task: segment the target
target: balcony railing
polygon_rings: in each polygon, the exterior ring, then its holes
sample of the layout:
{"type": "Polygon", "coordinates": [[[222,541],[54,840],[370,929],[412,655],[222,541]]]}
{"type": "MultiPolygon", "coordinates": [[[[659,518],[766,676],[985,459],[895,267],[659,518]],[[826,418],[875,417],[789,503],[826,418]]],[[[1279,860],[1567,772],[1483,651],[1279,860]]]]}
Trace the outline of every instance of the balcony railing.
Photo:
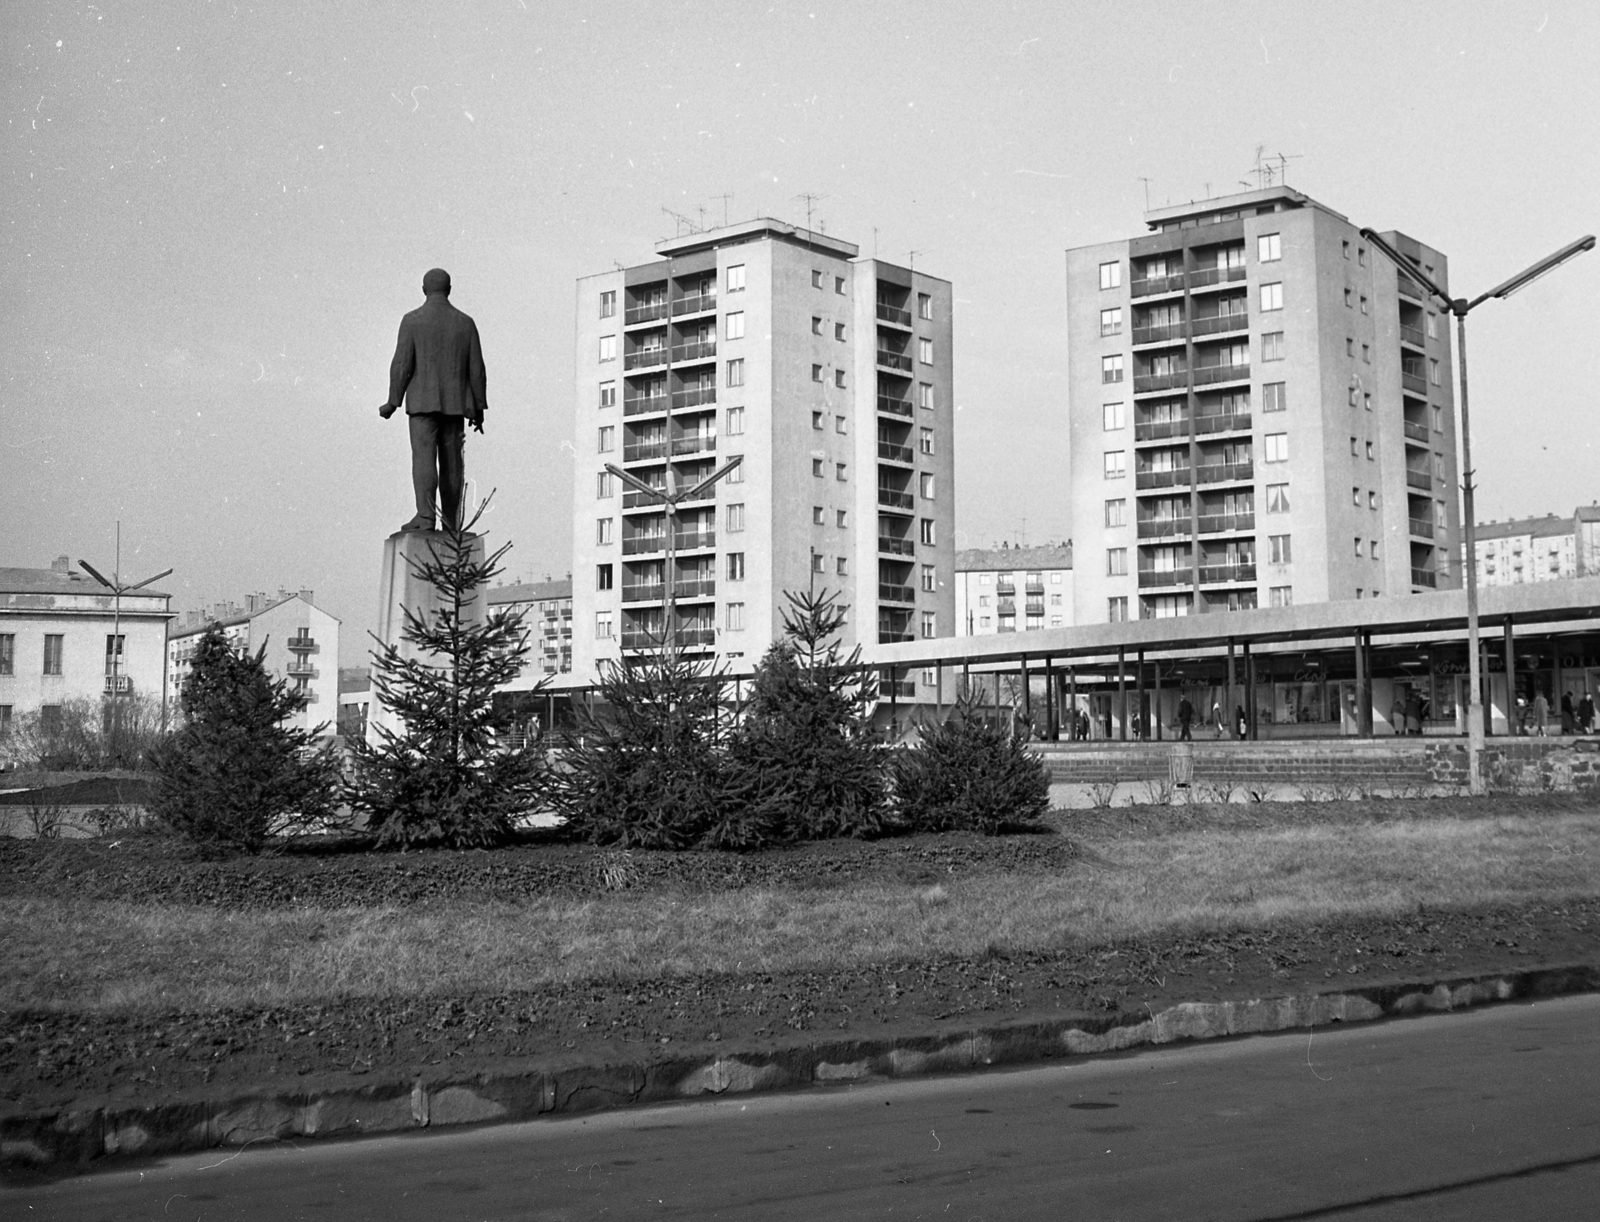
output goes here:
{"type": "Polygon", "coordinates": [[[1404,324],[1400,324],[1401,340],[1420,348],[1425,347],[1425,340],[1424,333],[1421,328],[1404,324]]]}
{"type": "Polygon", "coordinates": [[[664,346],[659,347],[641,349],[625,354],[624,365],[625,369],[647,368],[665,365],[668,359],[668,349],[664,346]]]}
{"type": "Polygon", "coordinates": [[[313,653],[319,650],[318,642],[310,636],[292,636],[287,639],[287,648],[292,651],[302,653],[313,653]]]}
{"type": "Polygon", "coordinates": [[[998,597],[1006,599],[1013,598],[1015,594],[1016,589],[1014,581],[1008,580],[1002,580],[997,582],[996,588],[998,597]]]}
{"type": "Polygon", "coordinates": [[[880,320],[904,327],[911,327],[911,312],[881,301],[876,304],[876,317],[880,320]]]}
{"type": "Polygon", "coordinates": [[[1430,491],[1432,490],[1432,478],[1428,472],[1408,469],[1406,473],[1406,482],[1409,487],[1430,491]]]}
{"type": "Polygon", "coordinates": [[[714,434],[697,434],[673,438],[671,444],[671,451],[674,456],[680,456],[713,451],[716,449],[716,438],[714,434]]]}
{"type": "Polygon", "coordinates": [[[713,358],[716,354],[716,342],[711,340],[686,343],[672,347],[672,361],[677,362],[689,362],[713,358]]]}
{"type": "Polygon", "coordinates": [[[1414,393],[1424,397],[1427,393],[1427,383],[1424,375],[1402,370],[1401,379],[1403,389],[1414,393]]]}
{"type": "Polygon", "coordinates": [[[671,310],[673,317],[703,312],[715,309],[717,298],[715,291],[680,298],[672,302],[671,310]]]}
{"type": "Polygon", "coordinates": [[[908,355],[880,349],[877,352],[877,363],[887,368],[910,372],[913,368],[912,358],[908,355]]]}
{"type": "Polygon", "coordinates": [[[1437,573],[1432,570],[1413,567],[1411,573],[1412,584],[1429,588],[1437,588],[1437,573]]]}
{"type": "Polygon", "coordinates": [[[880,624],[879,631],[879,643],[891,643],[908,642],[915,639],[914,634],[908,629],[886,628],[880,624]]]}
{"type": "Polygon", "coordinates": [[[1409,277],[1397,271],[1397,287],[1400,294],[1414,300],[1423,301],[1423,294],[1421,288],[1409,277]]]}
{"type": "Polygon", "coordinates": [[[1407,439],[1419,442],[1425,445],[1429,442],[1430,436],[1427,425],[1405,420],[1404,425],[1404,432],[1407,439]]]}
{"type": "Polygon", "coordinates": [[[1239,380],[1247,380],[1250,376],[1250,365],[1248,361],[1230,364],[1196,366],[1193,371],[1194,385],[1199,386],[1239,380]]]}
{"type": "Polygon", "coordinates": [[[877,491],[878,504],[898,509],[911,510],[914,506],[914,498],[911,493],[880,487],[877,491]]]}
{"type": "Polygon", "coordinates": [[[664,582],[648,583],[626,584],[622,585],[622,603],[633,603],[661,601],[664,597],[664,582]]]}
{"type": "Polygon", "coordinates": [[[628,417],[644,414],[667,411],[669,404],[669,397],[663,393],[659,395],[641,396],[624,399],[624,415],[628,417]]]}
{"type": "Polygon", "coordinates": [[[701,624],[694,626],[686,626],[679,629],[677,640],[678,648],[704,648],[714,646],[715,642],[715,626],[701,624]]]}
{"type": "Polygon", "coordinates": [[[674,599],[698,600],[715,597],[715,578],[707,576],[677,580],[673,585],[674,599]]]}
{"type": "Polygon", "coordinates": [[[1132,331],[1132,343],[1137,345],[1181,340],[1185,334],[1183,321],[1174,323],[1140,326],[1136,325],[1132,331]]]}
{"type": "Polygon", "coordinates": [[[661,489],[661,495],[653,495],[635,491],[624,492],[622,501],[624,510],[640,508],[662,508],[665,489],[661,489]]]}
{"type": "Polygon", "coordinates": [[[879,440],[878,445],[878,458],[906,464],[914,464],[914,452],[912,447],[879,440]]]}
{"type": "Polygon", "coordinates": [[[1249,318],[1248,311],[1240,310],[1215,315],[1194,317],[1190,322],[1190,335],[1197,338],[1217,334],[1233,332],[1247,329],[1249,318]]]}
{"type": "Polygon", "coordinates": [[[1194,270],[1189,273],[1189,287],[1199,288],[1242,281],[1246,278],[1246,269],[1242,266],[1233,266],[1223,267],[1219,266],[1194,270]]]}
{"type": "MultiPolygon", "coordinates": [[[[885,697],[906,698],[914,698],[916,694],[916,685],[913,679],[880,681],[879,686],[880,696],[885,697]]],[[[911,634],[906,634],[908,640],[911,634]]]]}
{"type": "Polygon", "coordinates": [[[630,536],[625,536],[622,541],[622,551],[624,555],[646,554],[663,551],[665,546],[665,533],[645,534],[630,536]]]}
{"type": "Polygon", "coordinates": [[[880,582],[878,588],[879,601],[901,603],[915,603],[915,591],[912,585],[900,585],[880,582]]]}
{"type": "Polygon", "coordinates": [[[648,302],[629,307],[625,310],[625,325],[633,325],[668,317],[669,311],[669,305],[666,299],[648,302]]]}
{"type": "Polygon", "coordinates": [[[715,530],[705,530],[694,532],[679,532],[674,534],[674,548],[678,551],[707,549],[715,547],[715,530]]]}
{"type": "Polygon", "coordinates": [[[1177,420],[1169,420],[1136,422],[1135,429],[1136,442],[1188,436],[1188,422],[1185,418],[1177,420]]]}
{"type": "Polygon", "coordinates": [[[311,678],[316,677],[318,672],[316,667],[307,661],[299,660],[292,660],[284,669],[289,676],[311,678]]]}
{"type": "Polygon", "coordinates": [[[1202,584],[1213,584],[1254,582],[1256,578],[1256,567],[1254,563],[1239,563],[1233,564],[1202,566],[1200,570],[1200,580],[1202,584]]]}
{"type": "Polygon", "coordinates": [[[621,635],[621,645],[624,650],[640,650],[661,648],[663,644],[662,634],[643,628],[623,628],[621,635]]]}
{"type": "Polygon", "coordinates": [[[1253,461],[1201,465],[1197,469],[1196,484],[1205,484],[1253,479],[1253,461]]]}
{"type": "Polygon", "coordinates": [[[714,404],[716,400],[716,387],[711,384],[701,384],[676,391],[671,393],[671,402],[673,410],[705,404],[714,404]]]}
{"type": "Polygon", "coordinates": [[[623,461],[629,463],[664,458],[667,450],[667,444],[664,439],[656,441],[625,443],[623,450],[623,461]]]}
{"type": "Polygon", "coordinates": [[[1252,426],[1252,417],[1250,413],[1233,412],[1208,415],[1196,415],[1195,420],[1195,434],[1204,435],[1237,430],[1249,430],[1252,426]]]}
{"type": "Polygon", "coordinates": [[[1162,276],[1133,278],[1130,283],[1130,292],[1132,297],[1140,297],[1182,290],[1185,284],[1185,275],[1182,271],[1162,276]]]}
{"type": "Polygon", "coordinates": [[[1171,487],[1187,487],[1191,481],[1191,472],[1189,467],[1183,466],[1178,468],[1156,470],[1148,469],[1136,470],[1136,489],[1171,487]]]}
{"type": "Polygon", "coordinates": [[[914,414],[913,404],[908,400],[901,399],[891,396],[877,395],[877,407],[878,411],[911,418],[914,414]]]}
{"type": "Polygon", "coordinates": [[[1151,518],[1139,519],[1137,523],[1137,537],[1141,539],[1150,538],[1185,537],[1193,533],[1193,522],[1187,517],[1181,518],[1151,518]]]}
{"type": "Polygon", "coordinates": [[[1254,515],[1252,511],[1220,514],[1202,514],[1199,520],[1199,530],[1202,534],[1254,529],[1254,515]]]}
{"type": "Polygon", "coordinates": [[[1408,518],[1409,530],[1412,536],[1428,539],[1434,538],[1435,530],[1433,521],[1424,519],[1408,518]]]}
{"type": "Polygon", "coordinates": [[[1133,379],[1135,393],[1145,393],[1187,387],[1188,383],[1188,370],[1180,370],[1175,372],[1154,374],[1150,373],[1141,374],[1136,372],[1133,379]]]}
{"type": "Polygon", "coordinates": [[[1138,584],[1140,588],[1160,587],[1189,584],[1192,577],[1192,568],[1187,563],[1181,568],[1166,570],[1159,570],[1152,568],[1139,568],[1138,573],[1138,584]]]}
{"type": "Polygon", "coordinates": [[[887,536],[878,536],[878,551],[883,554],[912,556],[915,552],[915,542],[909,538],[899,538],[887,536]]]}

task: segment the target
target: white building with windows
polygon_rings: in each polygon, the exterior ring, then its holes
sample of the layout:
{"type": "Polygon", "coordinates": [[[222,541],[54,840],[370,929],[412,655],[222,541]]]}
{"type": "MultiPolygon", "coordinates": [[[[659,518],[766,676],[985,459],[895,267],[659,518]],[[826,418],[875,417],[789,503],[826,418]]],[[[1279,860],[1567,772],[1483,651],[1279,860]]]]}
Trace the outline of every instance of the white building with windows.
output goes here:
{"type": "Polygon", "coordinates": [[[975,636],[1073,626],[1073,546],[1069,541],[1060,544],[959,550],[955,558],[956,636],[975,636]]]}
{"type": "Polygon", "coordinates": [[[515,583],[494,587],[488,591],[489,610],[518,610],[522,612],[524,626],[529,635],[530,652],[524,675],[549,676],[570,673],[572,666],[572,582],[569,575],[567,579],[515,583]]]}
{"type": "Polygon", "coordinates": [[[1571,516],[1550,515],[1478,524],[1475,533],[1478,583],[1482,586],[1522,584],[1600,574],[1600,505],[1579,506],[1571,516]]]}

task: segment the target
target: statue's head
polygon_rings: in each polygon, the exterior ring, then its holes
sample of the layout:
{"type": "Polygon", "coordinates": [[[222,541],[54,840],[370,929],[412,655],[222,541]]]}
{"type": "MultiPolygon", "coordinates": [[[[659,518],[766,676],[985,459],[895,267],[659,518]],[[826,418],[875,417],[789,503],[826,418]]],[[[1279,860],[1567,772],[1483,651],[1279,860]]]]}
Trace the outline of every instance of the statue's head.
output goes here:
{"type": "Polygon", "coordinates": [[[439,268],[434,268],[425,273],[422,283],[422,287],[425,295],[431,295],[435,293],[449,294],[451,290],[451,279],[448,272],[439,268]]]}

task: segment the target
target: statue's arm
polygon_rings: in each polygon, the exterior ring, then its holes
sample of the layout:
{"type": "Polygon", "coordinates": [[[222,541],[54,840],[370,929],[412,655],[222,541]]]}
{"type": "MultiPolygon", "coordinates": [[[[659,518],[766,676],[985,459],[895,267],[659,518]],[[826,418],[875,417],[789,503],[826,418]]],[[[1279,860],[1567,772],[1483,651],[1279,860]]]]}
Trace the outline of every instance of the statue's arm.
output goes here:
{"type": "Polygon", "coordinates": [[[469,366],[469,377],[475,412],[473,423],[481,432],[484,417],[487,411],[486,384],[486,370],[478,331],[474,322],[470,335],[469,366]]]}
{"type": "Polygon", "coordinates": [[[402,319],[390,371],[390,384],[388,400],[379,412],[387,419],[403,402],[405,394],[416,368],[416,354],[415,341],[408,318],[402,319]]]}

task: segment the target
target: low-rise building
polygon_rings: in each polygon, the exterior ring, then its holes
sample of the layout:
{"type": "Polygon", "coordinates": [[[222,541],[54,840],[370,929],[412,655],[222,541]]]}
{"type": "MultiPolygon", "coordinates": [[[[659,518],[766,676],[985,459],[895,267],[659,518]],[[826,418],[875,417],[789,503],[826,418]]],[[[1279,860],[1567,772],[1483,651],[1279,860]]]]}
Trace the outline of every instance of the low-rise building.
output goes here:
{"type": "Polygon", "coordinates": [[[1073,622],[1073,555],[1071,541],[1035,547],[1009,547],[959,550],[955,556],[956,616],[957,635],[971,636],[1072,626],[1073,622]]]}
{"type": "Polygon", "coordinates": [[[572,666],[572,646],[573,586],[570,575],[566,579],[518,583],[495,587],[489,591],[489,610],[515,609],[524,612],[524,625],[530,635],[531,654],[527,668],[529,673],[547,675],[570,673],[572,666]]]}
{"type": "Polygon", "coordinates": [[[1477,578],[1479,585],[1510,585],[1600,575],[1600,504],[1578,507],[1571,516],[1550,515],[1477,524],[1475,535],[1477,578]]]}

